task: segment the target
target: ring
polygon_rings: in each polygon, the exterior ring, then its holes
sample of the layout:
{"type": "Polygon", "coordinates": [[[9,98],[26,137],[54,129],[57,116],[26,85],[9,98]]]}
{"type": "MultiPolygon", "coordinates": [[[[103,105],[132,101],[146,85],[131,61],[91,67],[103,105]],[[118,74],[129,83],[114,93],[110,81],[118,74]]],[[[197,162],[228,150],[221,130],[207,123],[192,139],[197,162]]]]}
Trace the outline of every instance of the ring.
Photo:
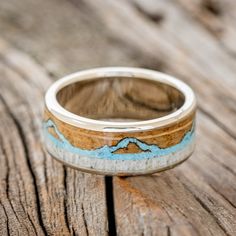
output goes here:
{"type": "Polygon", "coordinates": [[[45,109],[43,123],[43,131],[46,149],[55,158],[65,164],[83,171],[106,175],[118,175],[122,176],[133,175],[150,174],[171,168],[183,162],[192,154],[195,144],[195,128],[196,98],[191,88],[183,82],[169,75],[148,69],[121,67],[109,67],[105,68],[97,68],[78,72],[65,77],[55,82],[48,90],[45,97],[45,109]]]}

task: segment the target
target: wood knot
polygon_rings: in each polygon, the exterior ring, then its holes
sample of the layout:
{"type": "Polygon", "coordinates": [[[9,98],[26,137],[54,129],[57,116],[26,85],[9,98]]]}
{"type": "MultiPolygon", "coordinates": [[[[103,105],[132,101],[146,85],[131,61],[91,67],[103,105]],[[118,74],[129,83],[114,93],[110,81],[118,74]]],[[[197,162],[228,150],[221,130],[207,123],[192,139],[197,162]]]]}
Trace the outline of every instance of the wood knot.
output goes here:
{"type": "Polygon", "coordinates": [[[218,2],[214,0],[204,0],[202,3],[202,5],[203,9],[207,10],[210,13],[216,16],[220,16],[222,14],[222,10],[220,5],[219,2],[218,2]]]}
{"type": "Polygon", "coordinates": [[[155,23],[159,24],[163,22],[164,18],[165,18],[163,13],[159,12],[153,12],[144,8],[137,4],[135,4],[135,7],[140,14],[141,14],[146,18],[155,23]]]}

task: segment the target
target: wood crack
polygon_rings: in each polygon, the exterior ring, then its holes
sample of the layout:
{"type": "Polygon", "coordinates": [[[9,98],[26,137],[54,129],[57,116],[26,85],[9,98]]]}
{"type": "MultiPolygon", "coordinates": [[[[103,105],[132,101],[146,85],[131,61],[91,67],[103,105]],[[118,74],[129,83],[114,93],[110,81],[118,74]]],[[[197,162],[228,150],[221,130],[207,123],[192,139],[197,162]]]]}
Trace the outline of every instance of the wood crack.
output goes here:
{"type": "Polygon", "coordinates": [[[219,226],[227,236],[231,236],[230,235],[226,230],[221,223],[214,214],[213,215],[210,209],[204,202],[205,201],[203,201],[198,197],[191,192],[194,197],[199,203],[212,217],[217,223],[219,226]]]}
{"type": "Polygon", "coordinates": [[[166,226],[167,230],[167,236],[171,236],[171,231],[170,226],[166,226]]]}
{"type": "Polygon", "coordinates": [[[84,208],[82,203],[81,205],[82,213],[82,215],[85,227],[86,233],[86,235],[89,235],[88,228],[87,220],[86,220],[84,208]]]}
{"type": "Polygon", "coordinates": [[[225,196],[216,189],[218,188],[216,188],[211,184],[208,185],[217,193],[227,202],[234,208],[236,208],[236,205],[225,196]]]}
{"type": "Polygon", "coordinates": [[[206,116],[212,121],[220,128],[231,137],[236,140],[236,134],[231,131],[221,122],[215,117],[200,106],[198,106],[198,109],[206,116]]]}
{"type": "Polygon", "coordinates": [[[140,14],[141,14],[147,19],[157,24],[160,24],[165,18],[163,14],[159,13],[153,13],[146,11],[144,11],[146,10],[137,4],[138,3],[133,2],[133,5],[140,14]]]}
{"type": "Polygon", "coordinates": [[[113,177],[109,176],[107,176],[105,177],[106,193],[106,203],[107,207],[108,225],[108,234],[111,236],[116,236],[117,234],[116,228],[115,211],[114,201],[113,190],[113,177]]]}
{"type": "MultiPolygon", "coordinates": [[[[26,216],[27,214],[28,219],[30,222],[34,230],[35,234],[36,235],[37,235],[37,231],[35,226],[30,216],[25,208],[23,203],[21,199],[21,197],[19,197],[19,202],[23,211],[25,214],[26,216]]],[[[16,161],[17,155],[17,153],[15,153],[15,150],[11,142],[11,148],[13,152],[13,159],[15,166],[17,165],[15,159],[16,161]]],[[[20,221],[19,217],[18,217],[17,213],[13,207],[13,206],[11,202],[9,198],[9,200],[10,204],[20,224],[22,224],[20,221]]],[[[24,183],[22,179],[21,172],[19,175],[21,180],[23,184],[23,188],[25,189],[25,187],[24,183]]],[[[19,196],[21,195],[20,190],[20,186],[18,186],[18,192],[19,196]]],[[[24,225],[27,231],[28,231],[28,229],[27,225],[23,223],[23,225],[24,225]]],[[[23,191],[24,196],[26,197],[26,191],[23,191]]]]}
{"type": "Polygon", "coordinates": [[[67,167],[63,166],[64,180],[65,193],[64,200],[64,206],[65,222],[67,227],[70,232],[70,226],[67,210],[67,202],[66,198],[68,194],[67,191],[67,179],[66,181],[67,177],[67,173],[66,168],[67,167]]]}
{"type": "Polygon", "coordinates": [[[6,217],[6,226],[8,235],[12,235],[11,234],[10,231],[11,233],[9,226],[9,220],[6,209],[5,209],[4,205],[0,202],[1,205],[3,209],[4,213],[6,217]]]}
{"type": "MultiPolygon", "coordinates": [[[[4,147],[3,141],[0,135],[0,146],[2,150],[2,152],[5,158],[6,162],[5,169],[6,167],[6,178],[5,176],[6,180],[6,193],[8,200],[9,198],[9,172],[10,172],[8,160],[5,148],[4,147]]],[[[0,98],[1,100],[1,95],[0,98]]]]}
{"type": "Polygon", "coordinates": [[[230,173],[236,177],[236,172],[232,169],[223,163],[221,162],[216,158],[215,158],[213,154],[209,152],[207,152],[208,157],[212,159],[213,161],[217,163],[221,166],[226,170],[230,172],[230,173]]]}
{"type": "MultiPolygon", "coordinates": [[[[207,211],[217,224],[227,236],[231,236],[224,227],[219,220],[213,213],[209,207],[197,196],[194,193],[188,186],[187,184],[182,181],[177,177],[176,177],[185,187],[194,198],[202,207],[205,211],[207,211]]],[[[213,233],[209,231],[211,234],[213,233]]]]}
{"type": "Polygon", "coordinates": [[[35,198],[37,206],[38,218],[40,224],[43,232],[44,232],[45,235],[47,235],[47,231],[43,223],[43,218],[40,210],[41,208],[39,196],[39,192],[37,188],[37,180],[30,162],[30,156],[27,145],[27,141],[25,139],[24,132],[19,122],[8,106],[3,97],[0,94],[0,98],[2,102],[6,108],[13,121],[15,124],[21,138],[22,144],[26,159],[27,164],[32,177],[33,183],[35,190],[35,198]]]}

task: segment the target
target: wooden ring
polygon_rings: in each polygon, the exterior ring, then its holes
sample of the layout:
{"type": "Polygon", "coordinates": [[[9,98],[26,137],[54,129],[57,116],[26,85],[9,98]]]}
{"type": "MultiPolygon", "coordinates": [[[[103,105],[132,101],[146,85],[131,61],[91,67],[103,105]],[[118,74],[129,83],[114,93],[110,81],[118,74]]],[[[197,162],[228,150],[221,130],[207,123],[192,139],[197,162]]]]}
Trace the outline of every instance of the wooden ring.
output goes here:
{"type": "Polygon", "coordinates": [[[45,111],[43,127],[46,148],[55,158],[66,164],[87,172],[110,175],[136,175],[152,173],[173,167],[187,159],[193,152],[195,140],[195,126],[196,98],[191,88],[181,81],[171,76],[155,71],[137,68],[115,67],[86,70],[72,74],[61,79],[54,83],[48,90],[45,97],[45,111]]]}

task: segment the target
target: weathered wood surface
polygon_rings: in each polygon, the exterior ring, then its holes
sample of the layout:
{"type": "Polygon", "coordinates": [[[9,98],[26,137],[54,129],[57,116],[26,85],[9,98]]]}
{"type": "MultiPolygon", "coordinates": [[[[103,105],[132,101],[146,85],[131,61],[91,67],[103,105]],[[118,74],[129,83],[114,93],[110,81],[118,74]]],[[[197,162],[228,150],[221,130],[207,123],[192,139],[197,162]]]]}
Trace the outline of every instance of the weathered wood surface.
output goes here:
{"type": "Polygon", "coordinates": [[[1,122],[0,131],[0,235],[104,235],[108,234],[131,235],[236,235],[236,80],[236,10],[235,0],[198,0],[194,1],[180,0],[119,0],[88,0],[84,1],[74,0],[67,1],[63,0],[40,1],[26,0],[10,0],[0,2],[0,118],[1,122]],[[126,178],[113,178],[113,190],[111,179],[79,172],[63,166],[51,158],[43,149],[40,133],[43,94],[51,82],[62,75],[84,68],[108,65],[141,66],[160,70],[180,77],[194,88],[198,97],[199,108],[198,117],[198,141],[196,151],[188,161],[175,169],[151,176],[126,178]]]}

